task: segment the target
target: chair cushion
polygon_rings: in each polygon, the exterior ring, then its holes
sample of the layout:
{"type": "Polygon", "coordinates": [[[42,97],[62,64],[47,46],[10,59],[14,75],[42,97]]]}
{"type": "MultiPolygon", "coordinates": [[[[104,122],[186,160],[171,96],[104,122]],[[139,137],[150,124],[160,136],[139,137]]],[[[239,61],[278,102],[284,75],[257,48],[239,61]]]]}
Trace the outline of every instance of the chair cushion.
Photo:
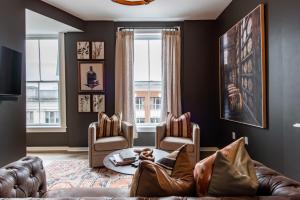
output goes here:
{"type": "Polygon", "coordinates": [[[188,138],[176,137],[165,137],[161,142],[160,144],[160,148],[167,151],[173,151],[181,147],[182,145],[187,144],[187,152],[191,152],[190,153],[194,152],[194,145],[192,139],[188,138]]]}
{"type": "Polygon", "coordinates": [[[128,141],[122,136],[115,136],[113,137],[108,137],[98,138],[95,143],[94,146],[95,150],[98,151],[103,151],[116,150],[126,148],[128,148],[128,141]]]}
{"type": "Polygon", "coordinates": [[[117,114],[115,114],[110,118],[104,113],[99,113],[98,120],[98,122],[100,130],[98,133],[97,138],[116,136],[122,135],[121,134],[121,115],[117,114]]]}
{"type": "Polygon", "coordinates": [[[168,113],[166,123],[166,136],[177,137],[192,138],[191,120],[191,116],[190,112],[187,112],[187,113],[180,115],[182,116],[177,117],[170,113],[168,113]]]}

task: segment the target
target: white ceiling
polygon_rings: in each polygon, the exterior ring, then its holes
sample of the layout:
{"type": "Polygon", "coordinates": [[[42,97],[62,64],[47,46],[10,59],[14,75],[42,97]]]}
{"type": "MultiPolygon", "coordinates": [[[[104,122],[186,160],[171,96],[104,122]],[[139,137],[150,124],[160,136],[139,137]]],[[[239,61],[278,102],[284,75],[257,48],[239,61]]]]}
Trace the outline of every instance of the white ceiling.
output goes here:
{"type": "Polygon", "coordinates": [[[233,0],[156,0],[148,5],[138,6],[130,6],[132,7],[117,4],[109,0],[41,0],[67,12],[84,20],[102,20],[125,21],[171,21],[194,20],[201,20],[216,19],[231,2],[233,0]]]}
{"type": "Polygon", "coordinates": [[[37,13],[27,9],[26,12],[26,35],[56,35],[60,32],[78,32],[81,31],[77,29],[53,19],[37,13]]]}

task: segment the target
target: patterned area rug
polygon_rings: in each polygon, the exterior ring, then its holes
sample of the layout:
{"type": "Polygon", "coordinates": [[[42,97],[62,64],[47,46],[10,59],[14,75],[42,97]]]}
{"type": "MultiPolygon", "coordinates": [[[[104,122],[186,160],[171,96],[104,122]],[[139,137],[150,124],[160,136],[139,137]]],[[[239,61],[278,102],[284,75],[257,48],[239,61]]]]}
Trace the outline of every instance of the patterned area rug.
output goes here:
{"type": "Polygon", "coordinates": [[[54,161],[45,166],[46,174],[47,178],[48,190],[70,188],[74,187],[89,188],[130,188],[132,177],[131,175],[125,175],[117,173],[105,168],[106,167],[100,168],[89,168],[87,160],[57,160],[59,161],[54,161]]]}

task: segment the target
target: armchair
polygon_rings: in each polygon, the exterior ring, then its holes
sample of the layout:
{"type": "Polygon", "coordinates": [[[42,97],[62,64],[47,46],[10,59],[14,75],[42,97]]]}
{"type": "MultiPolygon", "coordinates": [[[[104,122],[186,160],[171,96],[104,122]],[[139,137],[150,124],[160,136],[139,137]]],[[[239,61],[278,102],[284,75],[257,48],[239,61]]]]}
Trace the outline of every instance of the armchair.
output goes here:
{"type": "Polygon", "coordinates": [[[156,127],[156,132],[155,145],[157,149],[166,150],[164,151],[171,152],[173,151],[185,144],[188,144],[187,150],[191,161],[194,165],[198,160],[199,162],[200,154],[200,128],[197,124],[193,123],[192,124],[192,138],[174,137],[166,137],[166,124],[167,123],[163,122],[156,127]]]}
{"type": "Polygon", "coordinates": [[[88,129],[88,141],[89,151],[88,155],[89,159],[89,166],[92,167],[98,167],[103,166],[103,160],[105,156],[114,151],[121,149],[127,148],[131,148],[133,144],[133,127],[130,123],[123,121],[121,123],[121,128],[122,136],[118,136],[108,137],[97,138],[97,134],[100,130],[100,128],[98,124],[98,122],[95,122],[91,123],[88,129]]]}

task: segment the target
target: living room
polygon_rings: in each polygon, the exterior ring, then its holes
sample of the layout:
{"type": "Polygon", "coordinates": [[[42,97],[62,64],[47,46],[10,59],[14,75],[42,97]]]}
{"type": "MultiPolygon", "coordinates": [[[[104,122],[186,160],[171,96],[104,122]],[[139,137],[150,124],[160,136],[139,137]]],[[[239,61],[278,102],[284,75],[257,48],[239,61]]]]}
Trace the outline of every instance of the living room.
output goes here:
{"type": "MultiPolygon", "coordinates": [[[[66,166],[75,169],[76,163],[84,163],[81,172],[85,171],[87,177],[91,171],[97,178],[97,185],[94,189],[105,188],[112,192],[111,188],[131,187],[132,175],[115,171],[109,171],[102,165],[107,154],[92,153],[89,142],[89,131],[95,131],[90,125],[98,120],[98,110],[94,111],[93,102],[97,95],[106,99],[101,108],[109,117],[118,113],[116,104],[128,105],[124,102],[131,98],[132,109],[123,108],[122,119],[129,119],[125,112],[144,108],[150,105],[160,110],[163,101],[171,97],[179,102],[180,112],[172,111],[175,116],[190,112],[192,121],[199,126],[199,137],[194,144],[195,164],[240,138],[244,138],[245,147],[251,158],[295,181],[285,185],[294,186],[294,190],[288,192],[295,199],[300,198],[299,186],[295,182],[300,180],[300,162],[297,158],[300,120],[298,101],[300,95],[299,82],[299,27],[298,23],[300,3],[296,0],[279,1],[269,0],[193,0],[189,2],[165,0],[143,1],[146,5],[133,6],[120,4],[110,0],[101,1],[57,0],[2,0],[0,10],[0,46],[18,52],[22,57],[19,94],[11,95],[0,95],[1,151],[0,166],[3,167],[26,156],[38,156],[43,159],[48,189],[75,188],[76,185],[67,186],[62,183],[82,183],[84,177],[72,182],[63,172],[68,170],[63,167],[67,160],[79,160],[66,166]],[[256,45],[260,51],[260,79],[261,122],[256,124],[235,120],[227,120],[222,114],[222,61],[226,64],[220,43],[223,36],[252,14],[257,8],[260,12],[260,45],[256,45]],[[136,77],[130,77],[137,82],[151,82],[150,52],[161,52],[158,56],[163,58],[162,67],[168,65],[163,61],[168,53],[160,49],[164,41],[163,37],[164,31],[179,32],[177,47],[180,51],[175,53],[174,61],[179,69],[179,79],[175,79],[179,93],[164,96],[169,90],[160,90],[158,95],[149,97],[148,103],[143,96],[137,101],[136,94],[131,94],[128,86],[124,94],[130,93],[129,98],[124,100],[119,96],[117,84],[126,79],[118,69],[119,50],[117,32],[134,32],[134,50],[132,60],[142,57],[141,52],[148,47],[148,54],[143,56],[149,61],[136,77]],[[42,127],[29,116],[28,84],[39,85],[58,82],[56,89],[59,99],[56,103],[60,113],[49,114],[48,122],[53,121],[54,127],[42,127]],[[29,69],[29,41],[36,42],[40,48],[43,39],[53,40],[52,35],[48,33],[43,36],[38,32],[29,34],[30,29],[42,32],[52,28],[56,26],[56,51],[60,58],[55,61],[60,71],[55,74],[56,80],[42,79],[41,63],[37,68],[29,69]],[[87,83],[88,91],[80,84],[88,70],[81,72],[86,63],[95,70],[98,66],[102,67],[102,88],[96,91],[87,83]],[[93,47],[96,41],[103,49],[103,55],[98,59],[92,59],[93,47]],[[80,58],[78,45],[89,45],[90,58],[80,58]],[[78,103],[82,97],[88,98],[88,110],[78,103]],[[149,43],[154,40],[159,42],[158,48],[151,51],[149,43]],[[143,41],[148,41],[148,46],[143,46],[137,51],[139,41],[143,41]],[[112,181],[112,177],[118,181],[107,185],[98,181],[112,181]],[[88,164],[96,154],[95,167],[88,164]],[[39,76],[38,81],[31,79],[35,73],[39,76]],[[140,81],[140,77],[150,78],[140,81]],[[29,28],[30,18],[33,26],[29,28]],[[59,184],[53,186],[54,181],[59,184]]],[[[134,126],[131,131],[132,144],[127,146],[136,149],[148,148],[154,152],[154,156],[159,156],[156,151],[159,116],[150,118],[147,110],[144,117],[137,117],[131,122],[134,126]]],[[[154,68],[154,77],[163,77],[162,68],[154,68]]],[[[163,78],[158,78],[158,88],[166,84],[163,78]]],[[[4,188],[0,187],[0,197],[27,197],[25,196],[1,196],[4,188]]],[[[3,73],[1,67],[0,76],[3,80],[8,75],[3,73]]],[[[279,191],[273,195],[281,196],[279,191]]],[[[142,114],[134,111],[135,116],[142,114]]],[[[131,48],[124,48],[125,53],[131,48]]],[[[16,74],[13,79],[19,79],[16,74]]],[[[179,196],[175,194],[165,196],[179,196]]]]}

